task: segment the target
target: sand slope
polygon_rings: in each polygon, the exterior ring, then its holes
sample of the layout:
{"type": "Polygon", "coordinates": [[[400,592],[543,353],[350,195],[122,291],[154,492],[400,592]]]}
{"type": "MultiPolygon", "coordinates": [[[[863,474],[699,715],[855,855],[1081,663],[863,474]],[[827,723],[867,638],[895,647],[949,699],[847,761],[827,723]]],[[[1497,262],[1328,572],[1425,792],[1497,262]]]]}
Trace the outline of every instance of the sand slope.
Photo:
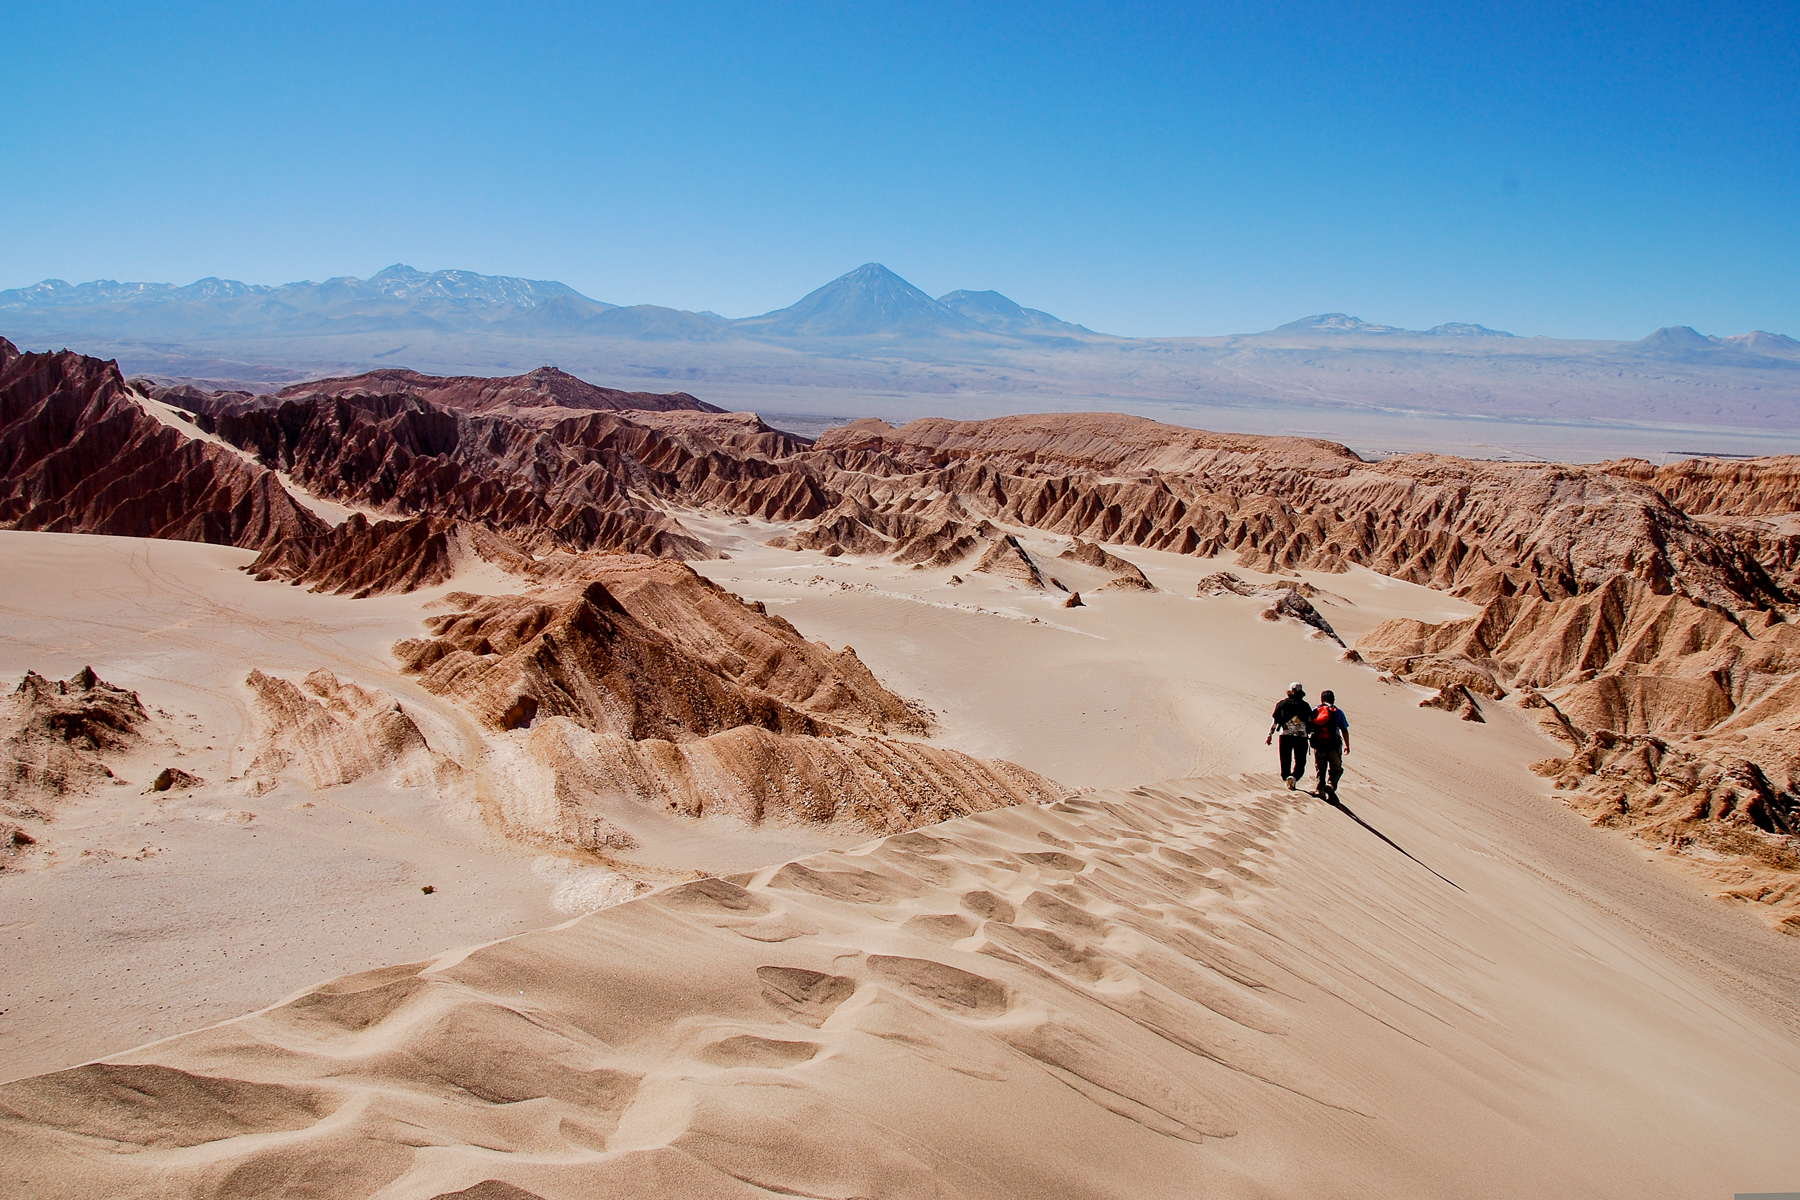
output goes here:
{"type": "Polygon", "coordinates": [[[1376,788],[1346,788],[1346,804],[1417,860],[1345,813],[1252,779],[1185,782],[987,813],[728,880],[705,880],[472,952],[341,979],[260,1014],[95,1064],[0,1087],[0,1154],[25,1167],[27,1194],[79,1196],[264,1195],[435,1197],[498,1179],[537,1196],[894,1196],[1489,1195],[1682,1196],[1776,1187],[1800,1166],[1789,1135],[1800,1048],[1525,869],[1436,835],[1376,788]]]}

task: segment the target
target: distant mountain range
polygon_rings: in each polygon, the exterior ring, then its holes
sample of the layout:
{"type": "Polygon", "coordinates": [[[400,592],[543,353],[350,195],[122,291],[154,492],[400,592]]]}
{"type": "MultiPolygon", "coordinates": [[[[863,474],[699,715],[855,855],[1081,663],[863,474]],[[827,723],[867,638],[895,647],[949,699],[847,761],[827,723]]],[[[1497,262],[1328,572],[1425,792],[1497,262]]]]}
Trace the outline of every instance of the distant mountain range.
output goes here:
{"type": "Polygon", "coordinates": [[[652,305],[621,306],[589,298],[562,283],[455,271],[423,272],[399,263],[365,280],[349,277],[266,286],[210,277],[185,286],[104,280],[74,285],[55,279],[0,293],[0,314],[32,325],[31,315],[50,312],[49,324],[152,336],[267,335],[362,332],[403,329],[488,330],[519,335],[586,336],[633,340],[714,342],[736,336],[775,340],[883,337],[930,337],[988,334],[1029,338],[1101,335],[1036,310],[1026,309],[997,292],[957,291],[935,300],[883,266],[871,262],[839,278],[785,308],[740,320],[652,305]]]}
{"type": "MultiPolygon", "coordinates": [[[[357,332],[408,328],[485,329],[519,334],[584,335],[632,340],[714,342],[735,336],[781,341],[850,338],[931,338],[991,334],[1027,339],[1062,338],[1123,340],[1018,304],[996,291],[957,290],[934,299],[879,263],[868,263],[811,292],[786,308],[739,320],[652,305],[622,306],[593,299],[560,282],[447,270],[427,273],[399,263],[363,280],[351,276],[270,286],[209,277],[184,286],[99,280],[77,285],[54,279],[0,293],[0,314],[32,324],[31,315],[54,309],[52,322],[158,335],[227,331],[240,336],[259,333],[357,332]]],[[[1312,315],[1268,331],[1269,336],[1299,334],[1511,338],[1517,335],[1469,323],[1445,323],[1422,332],[1373,323],[1342,313],[1312,315]]],[[[1640,344],[1651,353],[1725,346],[1784,357],[1800,351],[1800,341],[1762,331],[1733,338],[1709,338],[1679,327],[1656,332],[1640,344]]]]}
{"type": "Polygon", "coordinates": [[[560,282],[392,266],[371,276],[269,286],[210,278],[187,284],[49,281],[0,293],[0,332],[29,348],[69,347],[118,358],[126,370],[173,378],[230,379],[259,387],[386,366],[460,375],[507,375],[551,363],[607,384],[770,392],[793,411],[820,411],[818,395],[918,395],[912,410],[965,411],[952,397],[1014,397],[989,407],[1178,405],[1287,406],[1562,421],[1614,421],[1800,430],[1800,341],[1765,331],[1715,338],[1683,326],[1664,328],[1636,342],[1574,341],[1515,335],[1467,322],[1411,331],[1339,313],[1315,315],[1260,333],[1222,337],[1129,338],[1099,333],[989,291],[956,290],[935,299],[881,265],[870,262],[776,311],[738,319],[653,305],[622,306],[593,299],[560,282]]]}
{"type": "Polygon", "coordinates": [[[266,298],[300,311],[367,303],[381,304],[393,302],[427,306],[439,301],[531,307],[562,296],[586,300],[566,284],[453,270],[425,273],[399,263],[365,280],[338,276],[320,283],[306,281],[276,286],[257,285],[209,277],[185,286],[155,283],[121,283],[105,280],[73,285],[54,278],[26,288],[0,291],[0,307],[68,307],[225,302],[266,298]]]}

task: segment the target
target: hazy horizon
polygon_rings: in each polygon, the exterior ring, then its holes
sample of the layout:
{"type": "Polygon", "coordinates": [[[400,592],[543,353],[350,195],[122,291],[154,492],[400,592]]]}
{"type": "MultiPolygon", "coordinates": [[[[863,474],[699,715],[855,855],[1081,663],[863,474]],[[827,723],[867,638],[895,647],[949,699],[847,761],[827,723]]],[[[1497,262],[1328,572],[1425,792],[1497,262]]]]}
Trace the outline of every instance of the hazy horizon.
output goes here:
{"type": "MultiPolygon", "coordinates": [[[[172,279],[125,279],[112,274],[74,281],[56,275],[0,287],[0,293],[18,291],[53,282],[78,287],[100,284],[189,288],[211,281],[268,289],[318,285],[338,280],[367,281],[389,271],[404,269],[427,275],[450,273],[477,274],[490,279],[524,279],[529,282],[562,284],[584,298],[617,307],[647,306],[677,308],[654,299],[619,299],[589,294],[557,277],[532,278],[513,272],[474,272],[462,267],[418,268],[412,264],[397,261],[359,276],[354,273],[276,281],[242,279],[211,273],[192,278],[185,283],[172,279]]],[[[1095,328],[1091,331],[1104,336],[1137,339],[1162,338],[1218,338],[1248,336],[1273,332],[1288,324],[1320,316],[1344,316],[1398,332],[1426,332],[1435,327],[1454,324],[1485,326],[1489,331],[1524,338],[1544,338],[1575,341],[1635,341],[1664,328],[1692,328],[1707,336],[1733,336],[1753,332],[1764,332],[1790,336],[1784,330],[1770,328],[1725,330],[1702,329],[1687,322],[1675,322],[1632,336],[1609,338],[1582,338],[1554,332],[1499,329],[1467,314],[1449,316],[1418,329],[1357,312],[1325,310],[1296,315],[1269,327],[1156,334],[1126,334],[1095,328]]],[[[752,313],[731,314],[716,307],[676,309],[738,321],[775,314],[804,298],[804,294],[774,308],[752,313]]],[[[1027,309],[1046,311],[1041,306],[1011,295],[1000,288],[981,288],[962,285],[938,294],[938,299],[957,291],[996,292],[1027,309]]],[[[827,282],[833,282],[852,272],[846,271],[827,282]]],[[[872,262],[864,265],[886,266],[872,262]]]]}

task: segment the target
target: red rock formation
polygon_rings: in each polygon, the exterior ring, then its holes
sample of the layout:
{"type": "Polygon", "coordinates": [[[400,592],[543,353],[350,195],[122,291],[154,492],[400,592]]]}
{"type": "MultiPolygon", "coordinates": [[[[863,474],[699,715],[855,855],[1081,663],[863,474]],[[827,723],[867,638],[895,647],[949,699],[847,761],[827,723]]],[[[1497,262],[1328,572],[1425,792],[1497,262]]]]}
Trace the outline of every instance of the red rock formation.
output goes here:
{"type": "Polygon", "coordinates": [[[1342,646],[1343,642],[1329,623],[1301,592],[1306,584],[1292,585],[1258,586],[1249,584],[1231,572],[1220,572],[1202,579],[1197,584],[1196,595],[1200,598],[1225,595],[1268,598],[1272,603],[1260,615],[1264,620],[1279,621],[1284,616],[1311,627],[1342,646]]]}
{"type": "Polygon", "coordinates": [[[104,683],[89,666],[68,680],[53,681],[28,671],[12,694],[0,702],[0,814],[15,818],[49,818],[59,799],[115,777],[106,759],[141,744],[149,718],[136,693],[104,683]]]}
{"type": "Polygon", "coordinates": [[[1063,552],[1058,558],[1106,570],[1115,576],[1112,580],[1098,590],[1158,591],[1136,565],[1107,551],[1098,545],[1075,538],[1070,549],[1063,552]]]}
{"type": "Polygon", "coordinates": [[[1066,789],[1011,764],[974,759],[959,752],[848,732],[924,731],[923,717],[877,682],[849,647],[837,652],[805,640],[786,622],[744,602],[680,564],[636,556],[590,555],[541,571],[586,581],[575,585],[548,584],[534,595],[487,597],[451,593],[451,610],[428,621],[434,636],[401,642],[394,652],[429,690],[455,698],[497,730],[529,729],[523,740],[509,743],[549,785],[515,785],[496,799],[498,819],[516,837],[574,845],[605,856],[633,850],[637,840],[618,822],[636,805],[693,817],[724,814],[755,824],[774,819],[845,825],[867,832],[895,831],[1000,805],[1060,798],[1066,789]]]}
{"type": "Polygon", "coordinates": [[[1005,579],[1018,586],[1034,590],[1044,590],[1052,586],[1062,587],[1053,578],[1045,574],[1037,562],[1014,535],[1004,534],[994,540],[971,570],[1005,579]]]}
{"type": "Polygon", "coordinates": [[[593,411],[689,410],[701,413],[719,413],[724,411],[681,391],[667,394],[622,391],[591,384],[548,365],[518,377],[438,377],[402,369],[381,369],[353,376],[325,378],[292,385],[276,394],[282,400],[363,395],[413,395],[446,409],[479,414],[518,414],[547,409],[569,409],[593,411]]]}
{"type": "Polygon", "coordinates": [[[495,729],[525,728],[542,718],[561,716],[596,733],[632,739],[686,740],[749,724],[790,735],[830,733],[838,729],[759,689],[745,687],[634,617],[596,580],[567,596],[455,596],[459,608],[429,621],[435,637],[402,642],[394,649],[407,670],[420,673],[427,689],[459,699],[495,729]]]}
{"type": "Polygon", "coordinates": [[[1800,931],[1800,887],[1768,875],[1800,868],[1785,840],[1800,832],[1800,626],[1777,619],[1751,623],[1679,595],[1656,595],[1647,585],[1621,574],[1593,592],[1559,601],[1518,595],[1495,599],[1475,618],[1435,625],[1414,621],[1389,621],[1365,634],[1358,648],[1371,663],[1441,690],[1439,707],[1458,708],[1456,693],[1502,696],[1506,687],[1522,689],[1522,705],[1538,711],[1541,728],[1567,745],[1570,755],[1536,764],[1591,821],[1630,829],[1642,838],[1677,848],[1696,845],[1733,863],[1721,881],[1762,890],[1745,898],[1771,903],[1772,920],[1800,931]]]}
{"type": "Polygon", "coordinates": [[[392,695],[378,690],[367,689],[322,669],[311,672],[300,685],[253,669],[245,681],[252,695],[256,753],[246,772],[256,786],[272,786],[273,776],[293,770],[313,789],[351,782],[417,758],[423,768],[430,752],[421,731],[392,695]]]}
{"type": "Polygon", "coordinates": [[[391,590],[445,575],[448,520],[479,527],[534,552],[606,549],[682,558],[710,557],[711,551],[660,506],[673,499],[776,520],[816,515],[828,505],[813,474],[758,455],[734,453],[692,429],[671,435],[610,413],[593,413],[535,425],[501,416],[466,416],[405,395],[287,401],[280,406],[201,419],[201,425],[326,499],[433,522],[377,531],[347,525],[276,548],[256,565],[259,572],[341,590],[391,590]],[[385,561],[367,570],[345,569],[378,548],[370,540],[433,556],[433,566],[418,569],[385,561]]]}
{"type": "Polygon", "coordinates": [[[245,569],[261,580],[280,579],[318,591],[366,597],[378,593],[407,592],[449,581],[459,563],[468,559],[465,527],[449,519],[426,516],[371,522],[360,513],[353,513],[342,525],[316,534],[284,538],[266,550],[245,569]]]}
{"type": "Polygon", "coordinates": [[[91,533],[196,541],[259,549],[284,537],[320,535],[325,524],[293,500],[274,475],[225,448],[188,435],[153,418],[130,393],[114,364],[67,352],[25,355],[0,338],[0,528],[91,533]]]}
{"type": "Polygon", "coordinates": [[[598,580],[634,619],[667,637],[733,683],[767,693],[796,708],[837,725],[870,732],[924,733],[929,722],[912,706],[883,687],[850,647],[834,652],[819,643],[807,641],[787,620],[768,612],[760,602],[746,602],[682,564],[630,555],[603,555],[566,568],[573,577],[598,580]]]}
{"type": "Polygon", "coordinates": [[[1657,467],[1637,458],[1604,463],[1602,467],[1622,476],[1649,483],[1673,505],[1692,515],[1766,516],[1800,512],[1800,455],[1783,455],[1744,460],[1688,458],[1657,467]]]}

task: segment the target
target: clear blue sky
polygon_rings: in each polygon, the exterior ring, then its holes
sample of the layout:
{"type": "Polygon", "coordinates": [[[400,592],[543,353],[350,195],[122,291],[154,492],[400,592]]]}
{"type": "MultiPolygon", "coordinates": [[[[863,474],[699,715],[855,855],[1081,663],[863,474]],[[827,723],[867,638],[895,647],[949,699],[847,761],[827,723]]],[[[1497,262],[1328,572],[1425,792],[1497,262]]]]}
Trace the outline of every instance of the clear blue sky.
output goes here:
{"type": "Polygon", "coordinates": [[[863,261],[881,261],[931,293],[985,287],[1098,329],[1132,335],[1246,332],[1325,310],[1418,328],[1453,319],[1568,337],[1634,337],[1677,322],[1721,335],[1761,327],[1800,336],[1800,5],[1102,5],[320,4],[47,4],[0,0],[8,47],[0,104],[7,144],[0,200],[0,288],[52,277],[188,282],[208,274],[266,283],[372,272],[393,262],[560,279],[599,299],[751,314],[780,306],[863,261]]]}

